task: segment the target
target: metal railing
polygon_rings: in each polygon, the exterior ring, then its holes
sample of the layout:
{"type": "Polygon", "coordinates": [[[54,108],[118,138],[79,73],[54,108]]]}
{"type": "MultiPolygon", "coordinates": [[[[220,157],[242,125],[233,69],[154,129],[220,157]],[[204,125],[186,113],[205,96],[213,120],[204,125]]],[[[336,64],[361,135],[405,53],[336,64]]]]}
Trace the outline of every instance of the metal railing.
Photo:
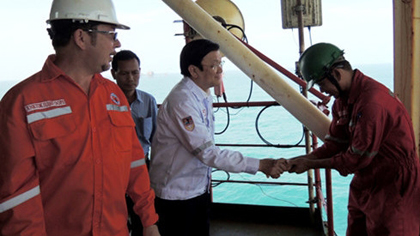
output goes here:
{"type": "MultiPolygon", "coordinates": [[[[277,186],[307,186],[308,188],[309,202],[308,200],[311,214],[315,213],[312,206],[316,205],[321,215],[323,208],[325,211],[327,216],[326,227],[327,232],[323,231],[329,236],[334,236],[333,206],[331,171],[330,169],[325,169],[326,199],[324,196],[322,190],[321,171],[318,169],[308,171],[308,183],[290,182],[257,181],[227,180],[213,180],[211,181],[217,185],[223,183],[250,184],[279,185],[277,186]],[[312,176],[312,171],[314,171],[314,178],[310,177],[312,176]],[[311,194],[315,191],[315,195],[311,194]]],[[[281,148],[292,148],[290,147],[305,148],[309,145],[312,148],[316,148],[318,144],[316,136],[312,135],[312,144],[299,145],[278,145],[264,144],[244,143],[240,144],[236,143],[218,143],[217,146],[232,147],[245,147],[266,148],[270,147],[281,148]]],[[[256,101],[251,102],[234,102],[214,103],[213,107],[217,108],[226,107],[226,108],[233,107],[237,108],[248,107],[255,107],[278,106],[280,105],[274,101],[256,101]]],[[[312,214],[311,219],[316,217],[312,214]]]]}

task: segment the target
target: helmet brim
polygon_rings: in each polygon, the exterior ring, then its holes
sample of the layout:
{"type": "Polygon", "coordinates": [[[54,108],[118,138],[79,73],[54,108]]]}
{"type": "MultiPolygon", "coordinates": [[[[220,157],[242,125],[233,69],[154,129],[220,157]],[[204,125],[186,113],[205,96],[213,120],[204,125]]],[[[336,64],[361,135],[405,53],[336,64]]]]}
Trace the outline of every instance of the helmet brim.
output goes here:
{"type": "Polygon", "coordinates": [[[118,29],[128,30],[131,28],[129,26],[121,24],[117,24],[116,27],[118,29]]]}
{"type": "Polygon", "coordinates": [[[315,84],[315,80],[309,80],[311,81],[307,82],[306,89],[307,90],[311,89],[314,85],[315,84]]]}
{"type": "Polygon", "coordinates": [[[108,24],[113,26],[117,29],[129,30],[130,28],[129,26],[122,24],[113,22],[101,21],[92,20],[88,19],[80,18],[70,18],[72,19],[66,18],[56,18],[54,19],[50,19],[46,20],[47,25],[48,24],[52,24],[50,23],[57,20],[67,20],[82,21],[86,22],[91,21],[97,22],[101,24],[108,24]]]}

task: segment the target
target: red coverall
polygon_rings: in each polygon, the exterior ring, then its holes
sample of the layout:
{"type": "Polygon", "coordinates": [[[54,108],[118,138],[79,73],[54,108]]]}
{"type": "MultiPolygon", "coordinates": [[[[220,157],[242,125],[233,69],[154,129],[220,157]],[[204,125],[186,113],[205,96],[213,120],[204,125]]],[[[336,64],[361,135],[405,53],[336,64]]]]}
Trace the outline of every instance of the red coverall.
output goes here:
{"type": "Polygon", "coordinates": [[[145,163],[143,151],[137,138],[128,102],[117,85],[97,74],[92,79],[88,95],[70,78],[54,65],[55,56],[51,55],[47,60],[42,70],[13,88],[5,95],[0,104],[0,235],[51,235],[56,236],[121,235],[128,236],[125,194],[129,194],[135,203],[134,210],[140,217],[144,226],[154,225],[158,218],[154,208],[154,193],[150,186],[148,173],[145,163]]]}
{"type": "Polygon", "coordinates": [[[379,236],[390,235],[419,236],[420,210],[420,189],[419,162],[416,152],[414,134],[410,117],[403,105],[386,87],[357,71],[356,69],[348,96],[338,98],[333,105],[333,119],[327,136],[324,145],[312,152],[318,158],[325,158],[332,157],[333,168],[339,171],[341,175],[354,174],[350,187],[348,224],[347,235],[361,236],[366,235],[379,236]]]}

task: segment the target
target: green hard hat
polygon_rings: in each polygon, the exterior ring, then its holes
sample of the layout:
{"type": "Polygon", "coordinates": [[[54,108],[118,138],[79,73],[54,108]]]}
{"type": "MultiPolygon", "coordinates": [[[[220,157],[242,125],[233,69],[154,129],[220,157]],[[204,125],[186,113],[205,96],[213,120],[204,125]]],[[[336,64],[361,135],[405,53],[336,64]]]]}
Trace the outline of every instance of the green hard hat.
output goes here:
{"type": "Polygon", "coordinates": [[[326,74],[334,63],[344,60],[343,53],[344,55],[344,51],[332,44],[326,43],[319,43],[313,45],[304,51],[299,60],[299,71],[303,78],[307,83],[307,89],[311,88],[314,84],[320,81],[325,78],[326,74]]]}

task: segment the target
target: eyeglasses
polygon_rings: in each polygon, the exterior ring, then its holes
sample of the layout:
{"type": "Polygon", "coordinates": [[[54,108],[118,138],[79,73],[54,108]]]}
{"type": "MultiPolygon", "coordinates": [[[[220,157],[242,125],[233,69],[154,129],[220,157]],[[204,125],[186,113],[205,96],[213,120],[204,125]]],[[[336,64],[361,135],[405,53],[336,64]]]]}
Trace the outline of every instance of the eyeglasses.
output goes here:
{"type": "Polygon", "coordinates": [[[201,65],[205,66],[209,66],[212,70],[217,71],[218,68],[220,68],[218,67],[223,68],[224,62],[224,61],[219,62],[221,63],[209,65],[203,64],[201,65]]]}
{"type": "Polygon", "coordinates": [[[325,82],[327,77],[325,77],[320,80],[314,83],[320,88],[325,85],[325,82]]]}
{"type": "Polygon", "coordinates": [[[114,41],[118,40],[117,39],[117,32],[115,31],[104,31],[93,29],[86,29],[88,30],[84,30],[90,33],[95,33],[93,32],[99,33],[111,35],[114,41]]]}

